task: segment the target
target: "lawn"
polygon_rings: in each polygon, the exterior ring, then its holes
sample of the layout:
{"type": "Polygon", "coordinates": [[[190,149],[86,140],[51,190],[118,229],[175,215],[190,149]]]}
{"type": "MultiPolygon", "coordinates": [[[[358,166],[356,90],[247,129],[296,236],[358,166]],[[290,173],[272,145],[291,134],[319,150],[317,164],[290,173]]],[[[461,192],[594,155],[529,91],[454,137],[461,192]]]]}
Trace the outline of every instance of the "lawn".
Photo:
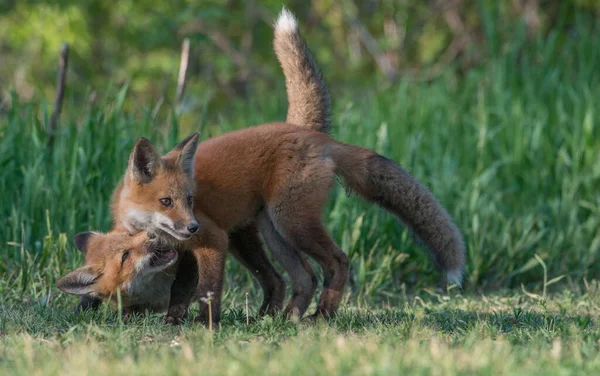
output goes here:
{"type": "Polygon", "coordinates": [[[203,140],[230,130],[285,118],[284,85],[271,95],[231,102],[226,110],[211,109],[210,97],[198,94],[196,111],[176,112],[162,101],[137,106],[126,86],[108,90],[93,102],[70,96],[52,147],[46,129],[50,107],[42,97],[25,103],[14,97],[0,115],[0,374],[113,374],[223,373],[386,374],[402,372],[430,374],[470,373],[505,374],[589,374],[600,369],[598,325],[600,258],[600,132],[597,120],[600,113],[600,33],[588,30],[565,38],[549,37],[509,51],[464,74],[450,69],[432,82],[409,76],[393,84],[375,80],[370,88],[333,87],[335,139],[369,147],[400,163],[432,190],[456,220],[468,246],[465,290],[439,290],[439,276],[429,259],[391,216],[336,187],[323,217],[329,229],[351,260],[351,274],[342,310],[336,319],[315,326],[267,318],[246,324],[244,297],[248,292],[250,314],[257,310],[261,297],[256,282],[238,265],[229,259],[222,328],[214,333],[188,323],[180,328],[164,326],[156,316],[121,322],[110,308],[92,315],[73,315],[75,299],[55,289],[56,279],[83,262],[70,240],[76,232],[90,230],[106,231],[110,228],[109,197],[124,170],[135,138],[146,135],[164,152],[193,131],[200,129],[203,140]]]}
{"type": "Polygon", "coordinates": [[[243,304],[229,309],[223,318],[221,330],[214,332],[189,323],[179,328],[163,325],[158,317],[145,317],[122,323],[115,313],[107,310],[91,315],[75,315],[51,302],[42,306],[34,302],[0,310],[0,374],[31,375],[72,374],[109,375],[225,374],[264,375],[304,374],[308,375],[357,374],[466,374],[515,375],[594,374],[600,372],[599,333],[595,319],[600,311],[599,285],[595,283],[580,293],[563,293],[548,299],[520,293],[510,293],[473,297],[452,293],[448,295],[424,292],[418,296],[402,297],[397,304],[383,304],[375,308],[345,308],[332,322],[313,325],[269,318],[247,324],[243,304]]]}

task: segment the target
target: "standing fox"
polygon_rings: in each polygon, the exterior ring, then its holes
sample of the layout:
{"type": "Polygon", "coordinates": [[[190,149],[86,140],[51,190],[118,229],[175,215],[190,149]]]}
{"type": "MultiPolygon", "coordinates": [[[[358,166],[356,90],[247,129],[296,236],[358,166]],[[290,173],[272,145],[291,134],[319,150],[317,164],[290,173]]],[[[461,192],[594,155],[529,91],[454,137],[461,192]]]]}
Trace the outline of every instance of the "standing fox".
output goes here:
{"type": "MultiPolygon", "coordinates": [[[[323,289],[314,316],[332,316],[338,308],[348,276],[348,259],[331,238],[322,223],[321,213],[336,176],[340,176],[347,187],[396,215],[424,244],[449,282],[460,284],[465,261],[464,244],[461,235],[446,211],[426,188],[394,162],[368,149],[335,141],[323,132],[314,129],[319,126],[328,128],[328,100],[313,107],[309,101],[303,102],[309,107],[299,112],[309,115],[301,120],[311,127],[285,123],[265,124],[221,135],[197,145],[197,135],[192,135],[162,158],[148,140],[139,139],[132,152],[125,177],[113,195],[113,214],[126,230],[143,238],[129,254],[144,260],[157,252],[152,244],[169,241],[169,246],[192,251],[198,265],[193,279],[179,269],[172,287],[167,319],[177,323],[185,313],[194,293],[199,297],[213,291],[212,314],[214,323],[219,321],[225,255],[237,232],[256,225],[274,255],[290,275],[294,286],[293,296],[286,308],[286,313],[303,316],[316,290],[316,279],[305,257],[310,255],[321,267],[324,274],[323,289]],[[159,236],[154,243],[145,233],[159,236]]],[[[112,235],[90,234],[77,246],[86,250],[86,265],[59,280],[59,288],[80,295],[79,285],[86,285],[85,293],[103,298],[119,289],[127,293],[131,286],[144,281],[137,275],[148,274],[148,264],[138,260],[122,263],[118,272],[90,268],[88,258],[97,253],[117,259],[119,254],[124,255],[128,248],[120,245],[118,252],[104,252],[103,238],[112,235]]],[[[297,35],[297,23],[289,12],[283,11],[276,23],[276,47],[279,36],[297,35]]],[[[266,258],[245,254],[246,260],[259,270],[273,269],[266,258]]],[[[202,304],[198,320],[207,321],[208,306],[202,304]]],[[[288,111],[288,121],[300,116],[298,112],[288,111]]],[[[119,268],[118,262],[102,264],[109,268],[119,268]]],[[[256,236],[254,232],[247,244],[252,244],[256,236]]],[[[315,90],[323,89],[324,85],[316,85],[315,90]]],[[[288,95],[292,98],[290,87],[288,80],[288,95]]],[[[279,57],[286,72],[285,62],[279,57]]]]}

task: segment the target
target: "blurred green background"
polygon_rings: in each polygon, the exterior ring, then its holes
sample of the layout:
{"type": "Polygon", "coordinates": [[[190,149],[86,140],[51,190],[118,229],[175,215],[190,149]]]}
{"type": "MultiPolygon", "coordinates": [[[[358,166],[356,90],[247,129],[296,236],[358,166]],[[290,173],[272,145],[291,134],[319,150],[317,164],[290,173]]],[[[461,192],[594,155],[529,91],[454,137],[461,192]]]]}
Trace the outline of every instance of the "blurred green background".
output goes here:
{"type": "MultiPolygon", "coordinates": [[[[211,105],[221,106],[233,97],[243,97],[279,86],[283,80],[272,49],[272,22],[282,6],[282,1],[260,1],[126,0],[114,1],[92,0],[1,0],[0,5],[0,82],[6,102],[7,90],[14,88],[20,97],[27,100],[37,96],[52,97],[60,43],[67,42],[71,46],[68,88],[81,102],[90,99],[90,93],[106,90],[108,85],[128,83],[138,102],[173,100],[182,40],[187,36],[191,41],[189,92],[211,95],[211,105]]],[[[557,39],[572,38],[575,24],[596,22],[600,6],[599,0],[569,0],[553,1],[531,0],[324,0],[320,1],[289,1],[284,3],[300,18],[302,31],[331,86],[345,85],[351,87],[385,85],[401,77],[416,76],[422,79],[435,79],[447,66],[463,73],[510,49],[523,48],[526,41],[546,36],[552,31],[557,39]]],[[[200,101],[191,94],[186,101],[186,108],[198,107],[200,101]]]]}

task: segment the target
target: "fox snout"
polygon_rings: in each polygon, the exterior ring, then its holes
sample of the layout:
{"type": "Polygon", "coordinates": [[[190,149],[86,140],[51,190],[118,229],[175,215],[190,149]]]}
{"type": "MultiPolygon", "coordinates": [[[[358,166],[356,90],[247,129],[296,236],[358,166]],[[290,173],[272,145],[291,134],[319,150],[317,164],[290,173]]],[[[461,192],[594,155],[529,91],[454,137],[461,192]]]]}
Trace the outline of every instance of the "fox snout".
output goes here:
{"type": "Polygon", "coordinates": [[[193,220],[193,221],[186,224],[177,225],[176,228],[180,233],[185,234],[191,236],[196,233],[197,233],[200,227],[197,221],[193,220]]]}
{"type": "Polygon", "coordinates": [[[200,226],[196,220],[192,220],[191,222],[176,222],[174,225],[175,232],[179,234],[182,237],[189,238],[199,231],[200,227],[200,226]]]}
{"type": "Polygon", "coordinates": [[[199,224],[195,221],[194,221],[187,226],[187,230],[192,234],[197,233],[200,227],[199,224]]]}

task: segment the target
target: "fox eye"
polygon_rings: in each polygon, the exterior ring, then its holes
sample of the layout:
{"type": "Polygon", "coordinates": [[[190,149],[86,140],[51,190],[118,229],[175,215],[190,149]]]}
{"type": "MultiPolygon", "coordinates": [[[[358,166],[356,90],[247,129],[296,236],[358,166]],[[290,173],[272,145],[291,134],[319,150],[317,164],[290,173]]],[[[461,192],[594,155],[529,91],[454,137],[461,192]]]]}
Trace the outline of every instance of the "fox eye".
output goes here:
{"type": "Polygon", "coordinates": [[[187,197],[187,202],[189,206],[191,206],[193,202],[193,195],[192,197],[191,195],[187,197]]]}
{"type": "Polygon", "coordinates": [[[130,254],[130,250],[127,250],[123,253],[122,258],[122,264],[127,260],[130,254]]]}
{"type": "Polygon", "coordinates": [[[167,207],[170,207],[172,204],[172,199],[168,197],[158,200],[162,203],[161,204],[167,207]]]}

